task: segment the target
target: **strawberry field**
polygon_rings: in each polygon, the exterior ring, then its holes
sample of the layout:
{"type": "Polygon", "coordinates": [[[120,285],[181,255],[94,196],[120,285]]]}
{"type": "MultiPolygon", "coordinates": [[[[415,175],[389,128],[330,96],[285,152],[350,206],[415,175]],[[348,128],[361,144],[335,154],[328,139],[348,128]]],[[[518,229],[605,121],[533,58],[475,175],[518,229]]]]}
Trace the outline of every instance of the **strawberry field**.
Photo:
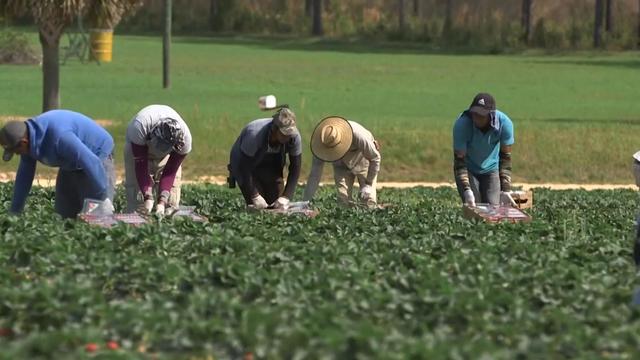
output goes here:
{"type": "MultiPolygon", "coordinates": [[[[180,219],[135,228],[122,225],[109,229],[95,228],[79,222],[58,220],[52,209],[53,191],[36,187],[22,217],[0,216],[0,358],[72,357],[145,358],[241,358],[250,352],[255,358],[375,358],[396,359],[419,358],[638,358],[640,346],[640,311],[629,304],[637,281],[631,253],[637,194],[632,191],[536,191],[533,223],[488,225],[464,220],[453,188],[380,191],[380,201],[394,205],[381,211],[336,208],[332,191],[324,188],[315,205],[322,213],[314,219],[245,213],[239,193],[215,186],[193,186],[185,189],[183,203],[196,206],[211,221],[204,225],[180,219]]],[[[11,195],[11,185],[0,185],[0,198],[6,208],[11,195]]],[[[123,196],[119,196],[115,208],[122,208],[123,196]]]]}

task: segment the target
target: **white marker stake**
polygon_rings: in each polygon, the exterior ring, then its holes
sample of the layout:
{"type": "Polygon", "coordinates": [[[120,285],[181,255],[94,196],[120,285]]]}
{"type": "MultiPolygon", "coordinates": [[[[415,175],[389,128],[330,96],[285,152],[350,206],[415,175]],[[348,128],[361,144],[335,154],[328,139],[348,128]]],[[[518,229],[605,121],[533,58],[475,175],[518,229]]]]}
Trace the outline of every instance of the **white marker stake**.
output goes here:
{"type": "Polygon", "coordinates": [[[259,99],[258,104],[260,109],[263,110],[269,110],[275,108],[277,105],[276,97],[273,95],[268,95],[266,96],[261,96],[259,99]]]}

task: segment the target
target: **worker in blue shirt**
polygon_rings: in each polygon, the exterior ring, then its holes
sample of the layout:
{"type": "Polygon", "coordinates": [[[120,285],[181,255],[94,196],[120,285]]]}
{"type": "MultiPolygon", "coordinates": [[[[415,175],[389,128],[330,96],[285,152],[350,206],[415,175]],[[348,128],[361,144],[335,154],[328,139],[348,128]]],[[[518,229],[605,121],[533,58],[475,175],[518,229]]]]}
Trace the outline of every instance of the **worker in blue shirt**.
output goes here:
{"type": "Polygon", "coordinates": [[[76,112],[65,110],[52,110],[25,121],[9,121],[0,130],[0,144],[4,149],[3,160],[9,161],[15,153],[21,155],[20,163],[16,176],[10,212],[16,214],[22,212],[33,182],[37,161],[49,166],[59,168],[56,183],[55,211],[64,218],[74,218],[81,211],[85,198],[107,201],[110,208],[113,200],[115,179],[112,155],[114,147],[114,140],[108,132],[87,116],[76,112]]]}
{"type": "Polygon", "coordinates": [[[516,206],[511,194],[511,150],[514,143],[514,132],[512,120],[504,113],[496,109],[495,99],[489,93],[479,93],[474,98],[469,108],[458,117],[453,128],[454,166],[454,173],[457,189],[464,204],[474,206],[478,203],[500,204],[516,206]]]}

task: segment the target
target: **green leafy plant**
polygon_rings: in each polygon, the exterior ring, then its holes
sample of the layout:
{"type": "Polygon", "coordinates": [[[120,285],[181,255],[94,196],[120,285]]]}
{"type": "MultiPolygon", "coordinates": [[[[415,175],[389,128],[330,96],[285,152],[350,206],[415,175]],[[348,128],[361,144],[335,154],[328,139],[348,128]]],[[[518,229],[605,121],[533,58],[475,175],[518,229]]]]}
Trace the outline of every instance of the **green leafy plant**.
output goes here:
{"type": "MultiPolygon", "coordinates": [[[[379,194],[380,201],[394,205],[383,210],[346,209],[336,206],[333,190],[322,188],[314,205],[322,211],[315,219],[246,213],[239,192],[208,185],[184,188],[184,203],[197,206],[210,220],[207,225],[179,219],[136,228],[120,225],[108,230],[73,221],[62,221],[52,212],[53,190],[34,188],[26,213],[19,217],[0,214],[0,324],[0,358],[32,358],[52,353],[84,357],[86,344],[99,344],[96,354],[119,354],[123,356],[240,358],[249,351],[257,358],[554,358],[635,358],[638,354],[639,311],[628,304],[637,280],[631,254],[636,195],[633,191],[537,191],[533,223],[491,225],[463,220],[456,192],[451,188],[398,190],[383,189],[379,194]],[[120,344],[117,352],[104,346],[109,340],[120,344]]],[[[0,202],[10,201],[12,185],[0,185],[0,202]]],[[[124,206],[121,191],[115,204],[119,210],[124,206]]]]}

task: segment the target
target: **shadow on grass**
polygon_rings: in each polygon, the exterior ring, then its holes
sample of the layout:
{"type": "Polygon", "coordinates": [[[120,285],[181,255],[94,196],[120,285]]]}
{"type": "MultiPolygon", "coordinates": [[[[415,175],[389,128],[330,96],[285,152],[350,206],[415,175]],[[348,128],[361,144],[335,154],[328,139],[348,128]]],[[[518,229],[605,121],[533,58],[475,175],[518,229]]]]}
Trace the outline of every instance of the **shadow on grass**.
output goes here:
{"type": "Polygon", "coordinates": [[[582,60],[573,58],[574,59],[566,59],[533,60],[529,61],[529,63],[546,65],[550,64],[557,65],[582,66],[611,67],[640,70],[640,59],[636,58],[622,59],[591,59],[593,60],[586,59],[582,60]]]}
{"type": "Polygon", "coordinates": [[[539,122],[558,125],[562,124],[571,125],[598,125],[609,126],[613,125],[636,126],[640,126],[640,118],[633,120],[635,119],[587,119],[565,118],[546,118],[544,119],[535,119],[531,121],[534,123],[539,123],[539,122]]]}
{"type": "MultiPolygon", "coordinates": [[[[494,50],[487,48],[476,48],[468,46],[462,47],[443,47],[438,45],[418,42],[369,40],[360,38],[354,39],[303,38],[295,37],[257,36],[217,35],[212,37],[177,36],[173,38],[174,43],[233,45],[241,45],[276,50],[313,51],[373,54],[425,54],[448,55],[484,55],[504,53],[509,51],[494,50]]],[[[516,53],[512,49],[510,53],[516,53]]]]}

